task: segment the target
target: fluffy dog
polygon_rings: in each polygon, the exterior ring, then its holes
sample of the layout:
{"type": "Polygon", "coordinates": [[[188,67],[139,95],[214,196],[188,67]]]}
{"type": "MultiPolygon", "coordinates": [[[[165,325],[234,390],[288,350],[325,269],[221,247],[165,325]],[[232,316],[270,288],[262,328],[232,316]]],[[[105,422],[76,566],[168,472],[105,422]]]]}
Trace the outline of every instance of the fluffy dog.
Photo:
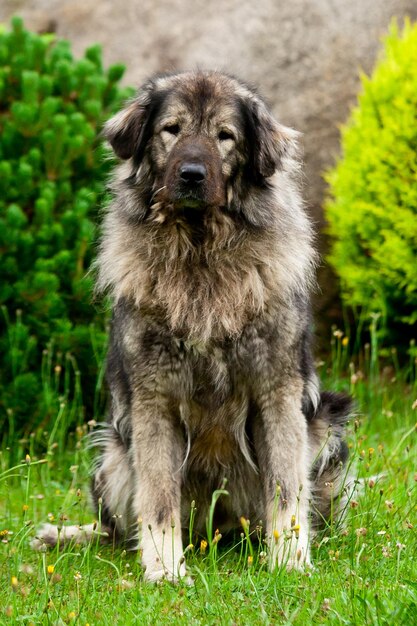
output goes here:
{"type": "MultiPolygon", "coordinates": [[[[106,213],[98,261],[98,289],[110,291],[114,304],[107,374],[112,399],[108,423],[100,438],[101,454],[91,488],[105,531],[140,548],[146,579],[152,581],[167,577],[174,580],[186,574],[181,529],[187,527],[192,500],[197,504],[195,531],[203,533],[212,493],[227,479],[228,496],[221,497],[216,510],[215,526],[222,532],[237,528],[242,515],[253,527],[261,521],[269,544],[269,566],[301,567],[309,562],[309,529],[327,521],[342,488],[348,451],[342,437],[350,406],[349,398],[319,391],[310,345],[310,295],[316,257],[312,244],[312,230],[298,191],[297,132],[278,124],[257,92],[235,78],[215,72],[198,71],[156,76],[147,82],[129,104],[106,124],[104,133],[120,161],[111,184],[113,199],[106,213]]],[[[94,531],[93,525],[82,528],[68,526],[60,531],[48,525],[40,533],[36,545],[88,538],[94,531]]]]}

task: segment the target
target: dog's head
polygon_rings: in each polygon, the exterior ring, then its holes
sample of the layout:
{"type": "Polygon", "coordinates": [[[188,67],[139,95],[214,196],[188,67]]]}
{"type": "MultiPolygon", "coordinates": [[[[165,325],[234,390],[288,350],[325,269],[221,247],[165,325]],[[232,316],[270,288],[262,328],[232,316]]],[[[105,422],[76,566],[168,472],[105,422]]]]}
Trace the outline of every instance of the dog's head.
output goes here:
{"type": "Polygon", "coordinates": [[[281,125],[274,119],[262,99],[252,90],[232,77],[215,72],[196,71],[156,77],[147,82],[131,102],[105,125],[104,134],[121,160],[131,160],[135,180],[146,179],[149,192],[149,202],[157,197],[176,209],[198,213],[211,206],[232,209],[243,189],[263,188],[277,169],[283,168],[286,156],[294,145],[298,133],[281,125]]]}

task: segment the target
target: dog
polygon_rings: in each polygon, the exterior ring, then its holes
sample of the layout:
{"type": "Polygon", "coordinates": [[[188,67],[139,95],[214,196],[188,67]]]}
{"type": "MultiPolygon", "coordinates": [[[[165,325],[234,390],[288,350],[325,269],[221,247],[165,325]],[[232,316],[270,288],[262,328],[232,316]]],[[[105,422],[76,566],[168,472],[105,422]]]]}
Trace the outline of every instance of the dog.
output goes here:
{"type": "Polygon", "coordinates": [[[268,543],[270,570],[278,566],[300,569],[310,564],[310,533],[326,524],[337,507],[344,483],[348,454],[343,432],[352,406],[349,397],[320,391],[311,348],[311,294],[317,257],[314,250],[312,227],[301,202],[297,133],[277,122],[258,92],[235,78],[212,70],[157,75],[146,82],[125,108],[106,123],[103,133],[120,161],[111,183],[112,199],[106,212],[97,263],[99,292],[110,292],[114,306],[106,376],[112,397],[107,425],[98,437],[101,452],[92,483],[93,498],[101,520],[101,528],[69,526],[60,529],[46,524],[35,541],[36,547],[90,539],[95,532],[122,540],[140,550],[146,581],[186,578],[182,530],[188,527],[191,502],[195,502],[194,532],[204,534],[212,493],[227,480],[227,493],[217,503],[214,523],[221,533],[237,529],[243,517],[251,529],[261,525],[268,543]]]}

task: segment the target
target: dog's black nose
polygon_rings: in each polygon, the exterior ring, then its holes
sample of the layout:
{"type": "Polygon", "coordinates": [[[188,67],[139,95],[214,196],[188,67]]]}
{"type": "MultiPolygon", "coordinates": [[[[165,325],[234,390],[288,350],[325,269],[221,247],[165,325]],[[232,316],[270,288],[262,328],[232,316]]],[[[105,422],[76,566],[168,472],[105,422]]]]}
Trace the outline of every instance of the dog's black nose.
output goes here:
{"type": "Polygon", "coordinates": [[[190,162],[185,164],[181,165],[179,172],[181,180],[188,184],[200,184],[205,180],[207,172],[205,167],[203,164],[190,162]]]}

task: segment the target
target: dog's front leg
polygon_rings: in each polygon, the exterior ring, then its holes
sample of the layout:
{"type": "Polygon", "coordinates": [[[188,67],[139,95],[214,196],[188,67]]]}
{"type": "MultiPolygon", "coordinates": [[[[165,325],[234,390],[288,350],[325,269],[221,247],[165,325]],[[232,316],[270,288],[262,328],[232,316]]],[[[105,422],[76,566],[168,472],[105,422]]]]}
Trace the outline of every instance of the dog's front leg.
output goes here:
{"type": "Polygon", "coordinates": [[[255,432],[255,445],[260,469],[265,501],[266,532],[269,544],[270,560],[270,568],[273,569],[277,566],[285,566],[290,569],[302,567],[310,563],[309,548],[309,530],[308,511],[310,495],[309,480],[309,457],[306,421],[301,409],[301,395],[300,386],[293,381],[284,386],[263,392],[257,401],[260,409],[259,418],[255,432]]]}
{"type": "Polygon", "coordinates": [[[133,504],[139,525],[139,547],[142,553],[142,564],[145,570],[145,580],[154,581],[165,578],[175,582],[178,578],[186,576],[181,533],[180,511],[181,501],[181,467],[184,450],[184,440],[178,424],[168,405],[168,400],[164,398],[155,398],[151,400],[143,398],[136,398],[133,408],[133,414],[139,417],[133,420],[132,442],[136,477],[136,484],[133,504]]]}

